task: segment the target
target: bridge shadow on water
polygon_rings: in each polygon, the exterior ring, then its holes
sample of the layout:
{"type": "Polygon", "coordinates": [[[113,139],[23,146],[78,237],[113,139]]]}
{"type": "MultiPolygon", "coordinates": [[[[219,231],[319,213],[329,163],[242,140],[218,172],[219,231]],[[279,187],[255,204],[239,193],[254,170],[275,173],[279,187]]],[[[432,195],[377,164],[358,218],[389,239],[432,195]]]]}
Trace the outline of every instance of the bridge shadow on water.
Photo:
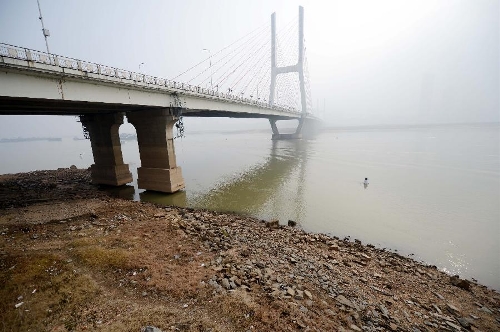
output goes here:
{"type": "Polygon", "coordinates": [[[305,209],[305,199],[304,194],[306,182],[306,167],[311,141],[304,139],[299,140],[274,140],[269,150],[269,156],[263,164],[256,165],[239,176],[219,185],[200,195],[190,195],[189,189],[172,194],[167,194],[151,191],[145,191],[137,194],[134,187],[129,185],[116,188],[106,188],[105,190],[113,196],[125,199],[138,199],[144,202],[149,202],[167,206],[189,207],[224,212],[233,212],[267,218],[278,218],[284,214],[282,210],[287,210],[286,215],[299,223],[303,220],[305,209]]]}

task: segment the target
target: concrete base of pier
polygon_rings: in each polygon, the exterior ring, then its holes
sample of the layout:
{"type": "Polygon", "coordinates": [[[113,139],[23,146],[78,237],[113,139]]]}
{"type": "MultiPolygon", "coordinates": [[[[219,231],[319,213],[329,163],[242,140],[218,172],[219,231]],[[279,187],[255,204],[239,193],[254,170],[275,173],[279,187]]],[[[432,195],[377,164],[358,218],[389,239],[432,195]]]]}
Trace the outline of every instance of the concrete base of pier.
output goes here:
{"type": "Polygon", "coordinates": [[[272,139],[273,140],[284,140],[297,139],[301,139],[303,134],[299,133],[279,134],[281,133],[274,134],[273,132],[272,139]]]}
{"type": "Polygon", "coordinates": [[[91,170],[92,182],[96,184],[102,184],[114,186],[120,186],[133,181],[131,173],[129,170],[128,164],[117,165],[115,166],[103,165],[99,165],[93,164],[90,168],[91,170]]]}
{"type": "Polygon", "coordinates": [[[185,188],[185,184],[182,175],[181,167],[177,167],[169,169],[152,168],[140,167],[138,170],[138,188],[162,192],[173,193],[180,190],[185,188]]]}

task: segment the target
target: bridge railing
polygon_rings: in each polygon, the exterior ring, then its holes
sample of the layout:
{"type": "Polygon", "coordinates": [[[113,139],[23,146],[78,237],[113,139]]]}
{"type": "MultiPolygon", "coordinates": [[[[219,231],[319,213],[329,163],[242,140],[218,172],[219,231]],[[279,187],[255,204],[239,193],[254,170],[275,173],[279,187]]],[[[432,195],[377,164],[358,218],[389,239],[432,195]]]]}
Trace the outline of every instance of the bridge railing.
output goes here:
{"type": "Polygon", "coordinates": [[[43,52],[2,43],[0,43],[0,56],[3,57],[38,63],[50,66],[58,67],[63,70],[73,70],[81,72],[86,75],[91,74],[99,75],[101,79],[107,77],[121,80],[125,80],[148,86],[165,88],[182,92],[187,94],[207,97],[251,105],[295,114],[300,113],[300,111],[292,107],[284,105],[275,105],[271,106],[265,102],[229,93],[225,93],[215,90],[166,79],[95,63],[91,62],[43,52]]]}

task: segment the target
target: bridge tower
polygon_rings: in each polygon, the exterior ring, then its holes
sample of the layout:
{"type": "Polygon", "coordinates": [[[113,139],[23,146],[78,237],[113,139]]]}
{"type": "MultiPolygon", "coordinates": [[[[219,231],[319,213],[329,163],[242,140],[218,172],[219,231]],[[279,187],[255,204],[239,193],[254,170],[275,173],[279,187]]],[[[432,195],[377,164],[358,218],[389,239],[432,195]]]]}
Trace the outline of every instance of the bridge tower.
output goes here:
{"type": "Polygon", "coordinates": [[[299,74],[299,80],[301,100],[301,113],[302,115],[295,133],[289,134],[280,134],[276,124],[277,118],[271,118],[269,119],[273,133],[273,139],[297,139],[302,137],[301,131],[307,111],[306,100],[306,95],[304,77],[304,10],[302,6],[299,6],[299,18],[298,41],[298,62],[294,65],[279,67],[277,66],[276,47],[276,13],[271,14],[271,77],[269,103],[272,107],[274,104],[275,93],[276,85],[276,79],[279,74],[291,73],[296,72],[299,74]]]}

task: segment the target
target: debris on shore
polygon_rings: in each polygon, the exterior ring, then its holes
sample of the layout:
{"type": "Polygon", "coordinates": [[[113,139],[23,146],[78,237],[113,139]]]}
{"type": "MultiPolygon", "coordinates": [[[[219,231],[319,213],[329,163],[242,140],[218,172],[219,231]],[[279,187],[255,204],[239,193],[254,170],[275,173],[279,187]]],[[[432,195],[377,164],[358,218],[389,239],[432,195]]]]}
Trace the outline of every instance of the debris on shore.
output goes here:
{"type": "Polygon", "coordinates": [[[111,198],[91,184],[87,170],[57,170],[0,176],[0,319],[7,330],[79,331],[83,330],[140,331],[371,331],[500,331],[500,294],[482,285],[445,274],[436,268],[373,246],[321,234],[310,234],[291,226],[282,226],[276,221],[264,221],[238,215],[155,205],[111,198]]]}

